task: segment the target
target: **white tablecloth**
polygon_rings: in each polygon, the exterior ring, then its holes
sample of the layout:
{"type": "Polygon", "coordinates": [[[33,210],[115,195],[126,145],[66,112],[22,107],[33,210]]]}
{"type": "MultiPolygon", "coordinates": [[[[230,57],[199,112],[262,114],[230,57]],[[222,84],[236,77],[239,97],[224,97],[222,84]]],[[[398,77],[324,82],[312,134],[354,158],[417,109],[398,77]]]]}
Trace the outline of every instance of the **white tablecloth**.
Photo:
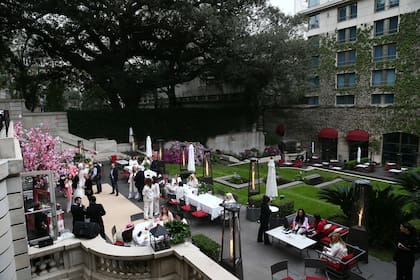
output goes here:
{"type": "Polygon", "coordinates": [[[140,223],[136,225],[135,226],[133,232],[133,238],[135,246],[150,246],[150,234],[149,230],[159,224],[163,226],[163,222],[162,222],[157,219],[153,220],[151,220],[140,223]],[[140,236],[137,235],[141,232],[140,236]]]}
{"type": "Polygon", "coordinates": [[[211,220],[213,220],[220,216],[223,209],[223,207],[219,205],[224,201],[220,198],[215,196],[208,193],[204,194],[197,195],[191,194],[185,194],[185,200],[186,204],[190,204],[196,207],[198,211],[199,210],[202,210],[206,212],[211,216],[211,220]]]}

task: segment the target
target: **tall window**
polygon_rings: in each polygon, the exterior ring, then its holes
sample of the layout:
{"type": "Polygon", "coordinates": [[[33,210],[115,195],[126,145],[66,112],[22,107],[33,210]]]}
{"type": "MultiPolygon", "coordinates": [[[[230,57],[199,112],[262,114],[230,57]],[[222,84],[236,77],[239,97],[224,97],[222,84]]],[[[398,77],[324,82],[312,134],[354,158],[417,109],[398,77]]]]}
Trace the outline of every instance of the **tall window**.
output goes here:
{"type": "Polygon", "coordinates": [[[398,30],[398,16],[394,16],[396,17],[393,17],[376,21],[375,21],[374,25],[375,29],[375,36],[379,36],[396,33],[398,30]]]}
{"type": "Polygon", "coordinates": [[[338,43],[342,43],[355,41],[356,39],[356,26],[348,28],[338,30],[337,39],[338,43]]]}
{"type": "Polygon", "coordinates": [[[395,69],[384,69],[380,70],[373,70],[372,73],[372,85],[375,86],[391,86],[395,84],[395,69]]]}
{"type": "Polygon", "coordinates": [[[309,19],[309,29],[312,29],[319,28],[320,20],[320,16],[318,13],[317,15],[311,16],[309,19]]]}
{"type": "Polygon", "coordinates": [[[336,104],[339,105],[353,105],[354,103],[354,95],[339,95],[341,96],[336,96],[336,104]]]}
{"type": "Polygon", "coordinates": [[[320,57],[318,56],[312,56],[311,59],[311,67],[314,68],[319,68],[320,64],[320,57]]]}
{"type": "Polygon", "coordinates": [[[356,51],[354,50],[350,50],[348,51],[338,52],[337,55],[337,66],[350,65],[355,64],[356,55],[356,51]]]}
{"type": "Polygon", "coordinates": [[[374,105],[386,105],[393,104],[394,102],[394,94],[372,94],[371,97],[371,104],[374,105]]]}
{"type": "Polygon", "coordinates": [[[309,105],[319,105],[319,96],[307,96],[309,97],[305,97],[306,101],[306,104],[309,105]]]}
{"type": "Polygon", "coordinates": [[[357,3],[354,3],[349,5],[341,7],[338,8],[338,22],[344,21],[350,19],[356,18],[357,16],[357,3]]]}
{"type": "Polygon", "coordinates": [[[320,46],[320,39],[319,35],[314,35],[316,36],[312,36],[308,38],[308,39],[310,43],[311,47],[315,48],[319,48],[320,46]]]}
{"type": "Polygon", "coordinates": [[[313,6],[318,6],[320,3],[320,1],[318,0],[309,0],[308,3],[308,8],[315,7],[313,6]]]}
{"type": "Polygon", "coordinates": [[[373,55],[373,60],[377,62],[382,61],[388,60],[392,60],[396,58],[396,44],[394,43],[390,44],[389,44],[374,46],[373,55]]]}
{"type": "Polygon", "coordinates": [[[311,78],[310,77],[309,84],[310,88],[313,89],[318,89],[320,86],[320,81],[319,76],[315,76],[311,78]]]}
{"type": "Polygon", "coordinates": [[[348,88],[356,87],[355,86],[355,74],[354,72],[352,73],[347,73],[337,74],[337,86],[336,84],[337,89],[348,88]]]}
{"type": "Polygon", "coordinates": [[[399,6],[399,0],[375,0],[375,12],[383,11],[383,10],[399,6]]]}

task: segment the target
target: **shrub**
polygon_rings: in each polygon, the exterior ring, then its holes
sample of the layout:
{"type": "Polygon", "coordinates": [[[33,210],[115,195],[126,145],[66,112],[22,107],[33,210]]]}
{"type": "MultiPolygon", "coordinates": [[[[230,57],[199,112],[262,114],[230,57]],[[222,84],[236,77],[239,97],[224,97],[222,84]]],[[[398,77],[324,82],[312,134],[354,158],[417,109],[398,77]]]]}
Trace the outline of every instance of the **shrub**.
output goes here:
{"type": "Polygon", "coordinates": [[[202,234],[198,234],[193,236],[192,237],[192,243],[198,247],[202,252],[212,259],[216,261],[219,261],[221,245],[206,236],[202,234]]]}
{"type": "Polygon", "coordinates": [[[178,220],[174,220],[169,222],[165,223],[165,227],[168,231],[170,236],[171,236],[171,242],[174,244],[178,244],[184,242],[185,239],[191,237],[191,235],[190,226],[178,220]]]}

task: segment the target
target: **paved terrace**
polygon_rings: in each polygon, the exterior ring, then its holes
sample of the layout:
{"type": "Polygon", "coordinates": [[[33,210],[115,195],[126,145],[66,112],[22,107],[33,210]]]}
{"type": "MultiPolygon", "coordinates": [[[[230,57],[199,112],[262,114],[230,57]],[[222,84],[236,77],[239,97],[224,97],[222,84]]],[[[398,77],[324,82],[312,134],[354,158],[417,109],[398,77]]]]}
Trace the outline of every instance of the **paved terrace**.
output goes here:
{"type": "MultiPolygon", "coordinates": [[[[270,266],[280,260],[285,259],[289,260],[289,274],[296,279],[303,279],[304,268],[303,265],[303,257],[295,250],[289,247],[285,247],[275,243],[271,246],[267,246],[262,243],[257,243],[256,239],[259,224],[246,220],[245,206],[241,209],[241,239],[244,275],[245,280],[271,279],[270,266]]],[[[128,186],[126,180],[121,178],[119,182],[120,188],[120,196],[110,195],[111,189],[108,183],[103,186],[103,192],[97,196],[97,202],[103,204],[107,213],[105,217],[105,230],[108,236],[110,236],[111,228],[114,224],[120,229],[129,221],[131,215],[142,212],[143,207],[143,203],[127,199],[128,193],[128,186]]],[[[396,272],[395,263],[381,261],[369,255],[369,263],[360,262],[360,267],[363,273],[362,276],[366,279],[379,279],[377,280],[395,279],[396,272]]],[[[218,220],[212,221],[200,221],[189,219],[193,235],[201,233],[206,235],[219,243],[221,242],[221,225],[218,220]]],[[[414,279],[420,279],[420,260],[417,260],[414,272],[414,279]]],[[[71,227],[71,214],[65,214],[65,224],[67,228],[71,227]]],[[[109,167],[104,165],[104,183],[108,182],[109,167]]],[[[56,199],[64,205],[64,199],[61,194],[58,194],[56,199]]],[[[310,257],[317,257],[316,251],[309,250],[310,257]]],[[[142,222],[144,220],[138,220],[134,223],[142,222]]]]}

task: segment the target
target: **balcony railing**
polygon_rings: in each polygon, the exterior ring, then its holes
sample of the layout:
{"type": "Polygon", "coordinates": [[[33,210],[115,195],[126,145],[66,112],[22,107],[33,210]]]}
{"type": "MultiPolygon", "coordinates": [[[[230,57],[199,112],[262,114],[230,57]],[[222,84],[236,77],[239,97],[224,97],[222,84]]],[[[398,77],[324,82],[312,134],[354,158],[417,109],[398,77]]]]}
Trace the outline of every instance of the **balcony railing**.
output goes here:
{"type": "Polygon", "coordinates": [[[189,242],[155,253],[151,247],[123,247],[111,245],[98,237],[91,240],[81,240],[73,238],[57,242],[50,246],[42,248],[30,247],[29,252],[32,275],[32,279],[38,280],[45,279],[73,279],[77,278],[101,280],[108,279],[157,279],[161,278],[187,280],[206,280],[215,279],[234,280],[238,279],[205,255],[196,247],[189,242]]]}

